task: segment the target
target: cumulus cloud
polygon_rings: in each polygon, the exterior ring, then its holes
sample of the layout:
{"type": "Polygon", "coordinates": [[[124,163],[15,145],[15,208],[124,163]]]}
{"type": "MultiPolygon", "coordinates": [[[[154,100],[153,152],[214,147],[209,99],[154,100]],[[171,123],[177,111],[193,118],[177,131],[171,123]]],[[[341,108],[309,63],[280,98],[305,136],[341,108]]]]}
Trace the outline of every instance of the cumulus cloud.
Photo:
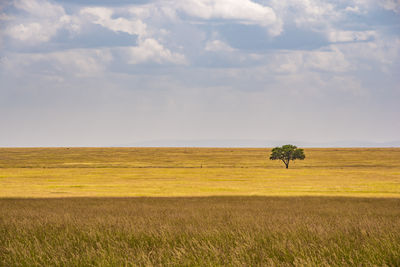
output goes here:
{"type": "MultiPolygon", "coordinates": [[[[348,0],[342,2],[347,4],[347,7],[343,10],[349,13],[363,14],[367,14],[368,12],[375,11],[381,9],[398,13],[400,12],[400,1],[398,0],[348,0]]],[[[340,2],[337,4],[341,4],[340,2]]]]}
{"type": "Polygon", "coordinates": [[[341,15],[336,8],[334,4],[326,1],[318,0],[272,0],[271,3],[272,8],[274,8],[275,12],[283,19],[285,23],[292,22],[298,27],[308,27],[319,28],[324,27],[329,24],[333,21],[337,20],[341,15]]]}
{"type": "MultiPolygon", "coordinates": [[[[138,46],[129,46],[124,50],[129,51],[127,58],[122,58],[130,64],[137,64],[146,62],[182,64],[186,64],[186,57],[180,53],[173,52],[169,49],[163,46],[159,39],[151,36],[155,33],[161,33],[165,35],[167,31],[162,29],[157,31],[147,32],[148,28],[143,19],[148,18],[156,8],[153,5],[133,6],[127,8],[129,16],[124,18],[119,14],[122,12],[120,8],[99,7],[84,7],[72,14],[68,15],[62,6],[45,0],[17,0],[14,4],[15,8],[20,11],[14,19],[8,19],[5,34],[14,39],[27,44],[37,45],[41,43],[49,42],[62,28],[77,33],[86,24],[94,23],[115,32],[122,32],[138,36],[138,46]]],[[[72,68],[85,74],[94,73],[100,69],[105,61],[98,57],[98,50],[82,49],[84,50],[73,50],[61,51],[54,53],[32,54],[26,58],[28,62],[50,61],[54,60],[53,66],[57,69],[58,63],[63,69],[67,66],[76,66],[72,68]],[[45,60],[47,54],[48,60],[45,60]],[[99,63],[98,67],[95,66],[99,63]]],[[[116,50],[110,49],[106,54],[112,55],[117,50],[122,50],[117,48],[116,50]]],[[[168,13],[165,8],[161,7],[160,11],[168,13]]]]}
{"type": "MultiPolygon", "coordinates": [[[[1,49],[0,80],[0,110],[6,120],[3,125],[40,125],[42,143],[23,141],[32,138],[31,132],[15,126],[2,134],[8,145],[22,145],[20,140],[32,145],[47,144],[51,128],[66,127],[51,136],[73,136],[76,144],[95,144],[90,133],[94,127],[86,122],[98,121],[96,144],[115,144],[115,140],[129,144],[133,137],[138,139],[171,137],[176,138],[199,138],[220,136],[225,138],[233,133],[239,137],[254,138],[254,133],[261,138],[271,138],[271,125],[278,130],[275,137],[298,138],[285,135],[294,125],[302,131],[304,138],[314,140],[318,131],[326,139],[326,133],[345,138],[358,138],[367,132],[371,138],[380,137],[368,129],[377,124],[382,138],[397,138],[399,105],[398,74],[400,45],[394,12],[398,12],[398,1],[388,0],[189,0],[156,0],[141,4],[124,1],[114,6],[109,0],[106,6],[86,5],[87,1],[12,0],[6,14],[0,11],[0,37],[5,36],[1,49]],[[71,125],[81,125],[82,131],[71,132],[71,125]],[[279,116],[268,116],[277,110],[283,113],[279,116]],[[244,130],[237,132],[238,124],[245,125],[244,130]],[[42,114],[54,115],[45,119],[42,114]],[[71,116],[71,105],[76,112],[71,116]],[[288,121],[282,124],[282,115],[288,121]],[[267,119],[260,124],[260,117],[267,119]],[[120,129],[117,133],[109,129],[120,129]],[[15,139],[16,134],[22,137],[15,139]]],[[[61,137],[57,145],[65,144],[61,137]]]]}
{"type": "Polygon", "coordinates": [[[118,16],[117,12],[111,8],[101,7],[90,7],[84,8],[79,12],[85,19],[92,23],[98,24],[113,31],[120,32],[124,32],[129,34],[138,36],[138,42],[137,46],[133,46],[117,49],[124,52],[126,56],[124,59],[129,64],[140,64],[148,62],[151,62],[159,64],[186,64],[187,60],[183,54],[174,52],[164,46],[159,40],[152,37],[157,32],[161,37],[169,32],[163,29],[153,30],[155,29],[148,30],[147,24],[143,21],[152,15],[157,16],[164,15],[163,13],[169,14],[168,8],[158,7],[153,4],[148,4],[146,5],[129,7],[128,11],[131,16],[132,17],[126,18],[118,16]]]}
{"type": "Polygon", "coordinates": [[[64,8],[60,5],[59,5],[42,0],[18,0],[14,1],[14,6],[19,9],[24,11],[31,15],[38,17],[47,18],[52,18],[59,17],[65,15],[65,13],[64,8]]]}
{"type": "Polygon", "coordinates": [[[205,48],[206,51],[216,52],[220,51],[227,52],[233,52],[234,50],[232,47],[225,43],[219,40],[211,40],[206,43],[205,48]]]}
{"type": "Polygon", "coordinates": [[[346,12],[355,13],[360,14],[358,13],[362,13],[359,7],[357,6],[347,6],[345,9],[346,12]]]}
{"type": "Polygon", "coordinates": [[[282,31],[282,23],[271,7],[266,6],[247,0],[182,0],[176,2],[175,7],[180,10],[191,16],[203,19],[223,19],[234,20],[239,23],[250,24],[254,24],[267,27],[270,34],[275,36],[280,34],[282,31]]]}
{"type": "Polygon", "coordinates": [[[74,19],[70,16],[66,14],[64,8],[60,5],[54,4],[44,0],[18,0],[14,2],[14,6],[21,11],[25,12],[24,16],[19,19],[13,19],[5,29],[5,33],[12,38],[21,41],[30,42],[34,44],[49,41],[57,32],[60,28],[65,28],[71,31],[75,31],[79,29],[79,25],[75,23],[74,19]]]}
{"type": "Polygon", "coordinates": [[[129,20],[125,18],[120,17],[116,18],[112,18],[113,14],[114,13],[112,9],[103,7],[86,7],[88,8],[83,8],[80,12],[81,15],[85,17],[90,21],[96,24],[98,24],[113,31],[125,32],[132,35],[146,35],[146,24],[139,19],[131,19],[129,20]]]}
{"type": "Polygon", "coordinates": [[[150,38],[142,40],[139,40],[139,45],[135,47],[131,47],[124,49],[127,53],[128,59],[127,59],[129,64],[138,64],[146,62],[154,62],[160,64],[164,63],[183,64],[187,64],[185,57],[181,54],[172,52],[161,45],[157,40],[150,38]]]}
{"type": "MultiPolygon", "coordinates": [[[[120,7],[83,6],[79,9],[71,10],[72,14],[67,14],[62,5],[44,0],[15,0],[14,5],[21,13],[15,14],[15,18],[9,15],[5,16],[5,33],[18,41],[36,44],[46,42],[51,42],[51,38],[61,29],[78,32],[84,25],[93,23],[115,32],[122,32],[132,35],[137,35],[137,46],[130,44],[125,47],[110,48],[108,54],[123,52],[124,56],[118,58],[122,64],[142,64],[148,62],[159,64],[188,64],[191,59],[200,56],[199,49],[208,52],[230,52],[215,60],[226,60],[226,64],[214,64],[220,67],[232,64],[243,68],[253,65],[265,65],[275,73],[285,74],[298,72],[302,70],[344,72],[361,65],[360,60],[380,58],[379,64],[388,65],[393,63],[392,55],[396,49],[392,47],[388,50],[382,49],[373,52],[379,42],[381,48],[384,41],[375,41],[383,36],[375,29],[347,30],[345,26],[340,27],[340,21],[345,19],[349,13],[361,14],[375,3],[369,0],[353,0],[340,5],[334,2],[319,0],[273,0],[268,2],[268,6],[248,0],[181,0],[177,1],[161,0],[141,5],[127,5],[120,7]],[[224,23],[257,25],[266,28],[272,36],[283,33],[283,23],[311,31],[327,40],[326,47],[320,47],[313,51],[305,51],[300,48],[296,51],[283,51],[278,49],[266,55],[264,51],[246,51],[235,46],[234,39],[224,38],[223,29],[213,29],[216,33],[207,41],[207,30],[214,24],[214,19],[224,23]],[[193,35],[196,39],[198,45],[188,46],[181,40],[190,39],[193,35]],[[202,20],[203,25],[187,24],[187,20],[193,23],[193,19],[202,20]],[[363,46],[351,46],[351,43],[364,42],[363,46]],[[228,39],[229,43],[222,41],[228,39]],[[335,46],[329,46],[332,42],[335,46]]],[[[86,57],[76,52],[62,52],[57,56],[53,53],[48,56],[62,65],[76,65],[76,69],[86,73],[96,69],[90,62],[95,62],[89,56],[87,65],[78,62],[86,57]],[[66,54],[71,62],[61,55],[66,54]]],[[[391,10],[396,10],[396,2],[386,0],[379,2],[382,7],[391,10]]],[[[85,54],[95,55],[96,51],[85,50],[85,54]]]]}
{"type": "Polygon", "coordinates": [[[50,23],[46,25],[43,23],[31,22],[33,23],[26,23],[22,24],[14,25],[10,27],[6,30],[6,33],[13,38],[22,41],[31,41],[34,43],[44,42],[48,41],[51,37],[55,35],[60,25],[55,25],[50,23]]]}
{"type": "Polygon", "coordinates": [[[370,71],[374,68],[378,68],[383,73],[392,73],[394,64],[397,62],[400,54],[400,38],[391,38],[384,41],[379,39],[362,42],[336,43],[322,49],[309,51],[305,50],[285,51],[278,51],[271,55],[263,59],[268,62],[268,71],[286,74],[310,72],[323,72],[337,75],[339,73],[344,74],[353,71],[370,71]]]}

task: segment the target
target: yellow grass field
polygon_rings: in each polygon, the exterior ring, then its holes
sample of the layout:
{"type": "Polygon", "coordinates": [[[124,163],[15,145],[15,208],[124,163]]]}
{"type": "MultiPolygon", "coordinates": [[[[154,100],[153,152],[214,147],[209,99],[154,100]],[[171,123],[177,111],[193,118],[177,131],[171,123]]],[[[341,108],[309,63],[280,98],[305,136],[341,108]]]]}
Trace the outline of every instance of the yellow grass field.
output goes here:
{"type": "Polygon", "coordinates": [[[0,266],[400,266],[400,148],[342,149],[305,149],[306,160],[294,162],[287,170],[282,163],[268,160],[270,149],[227,148],[0,148],[0,266]]]}
{"type": "Polygon", "coordinates": [[[0,148],[0,198],[17,197],[27,198],[84,197],[171,196],[344,196],[369,197],[400,197],[400,148],[341,148],[305,149],[306,159],[291,164],[289,169],[285,169],[281,162],[268,160],[270,149],[252,148],[0,148]]]}

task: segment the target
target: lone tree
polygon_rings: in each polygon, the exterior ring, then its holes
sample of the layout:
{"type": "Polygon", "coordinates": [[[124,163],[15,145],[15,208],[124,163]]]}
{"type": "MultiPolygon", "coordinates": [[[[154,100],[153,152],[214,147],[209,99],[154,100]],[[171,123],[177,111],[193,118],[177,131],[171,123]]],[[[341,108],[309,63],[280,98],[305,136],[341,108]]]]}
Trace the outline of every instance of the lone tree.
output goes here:
{"type": "Polygon", "coordinates": [[[281,147],[276,147],[272,149],[272,154],[271,152],[270,160],[282,160],[288,170],[290,160],[291,161],[293,161],[297,159],[303,160],[305,159],[305,155],[303,149],[297,148],[296,146],[292,145],[284,145],[281,147]]]}

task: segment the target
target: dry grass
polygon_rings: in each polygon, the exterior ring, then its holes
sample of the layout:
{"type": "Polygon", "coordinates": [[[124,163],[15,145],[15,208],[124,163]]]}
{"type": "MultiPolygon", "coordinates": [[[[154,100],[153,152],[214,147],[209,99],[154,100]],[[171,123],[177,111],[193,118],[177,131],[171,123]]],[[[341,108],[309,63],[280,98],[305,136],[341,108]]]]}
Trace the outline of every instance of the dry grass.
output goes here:
{"type": "Polygon", "coordinates": [[[400,266],[400,199],[335,198],[325,197],[216,197],[192,198],[104,198],[0,199],[0,266],[189,266],[294,266],[400,266]]]}
{"type": "Polygon", "coordinates": [[[400,176],[400,149],[305,149],[307,160],[297,162],[287,171],[280,162],[268,161],[269,149],[155,148],[55,148],[10,149],[0,148],[0,266],[277,266],[400,266],[400,176]],[[148,196],[143,198],[106,198],[106,196],[148,196]],[[356,198],[326,196],[356,196],[356,198]],[[315,197],[293,197],[303,195],[315,197]],[[189,196],[179,198],[170,196],[189,196]]]}
{"type": "Polygon", "coordinates": [[[14,148],[0,148],[0,197],[59,197],[82,196],[198,196],[225,195],[256,195],[299,196],[303,195],[324,196],[395,197],[400,197],[400,148],[342,149],[306,149],[306,161],[296,161],[287,171],[280,162],[268,160],[270,149],[186,148],[14,148]]]}

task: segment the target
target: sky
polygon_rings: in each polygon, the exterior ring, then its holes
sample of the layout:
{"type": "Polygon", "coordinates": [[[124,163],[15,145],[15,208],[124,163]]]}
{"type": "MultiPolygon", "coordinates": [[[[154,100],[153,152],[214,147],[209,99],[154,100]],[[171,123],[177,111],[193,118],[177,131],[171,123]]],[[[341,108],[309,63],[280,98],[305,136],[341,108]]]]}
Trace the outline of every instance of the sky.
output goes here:
{"type": "Polygon", "coordinates": [[[400,0],[394,0],[178,0],[133,1],[123,0],[62,0],[58,1],[36,0],[2,0],[0,6],[0,147],[51,146],[268,146],[285,142],[313,146],[400,145],[400,0]]]}

